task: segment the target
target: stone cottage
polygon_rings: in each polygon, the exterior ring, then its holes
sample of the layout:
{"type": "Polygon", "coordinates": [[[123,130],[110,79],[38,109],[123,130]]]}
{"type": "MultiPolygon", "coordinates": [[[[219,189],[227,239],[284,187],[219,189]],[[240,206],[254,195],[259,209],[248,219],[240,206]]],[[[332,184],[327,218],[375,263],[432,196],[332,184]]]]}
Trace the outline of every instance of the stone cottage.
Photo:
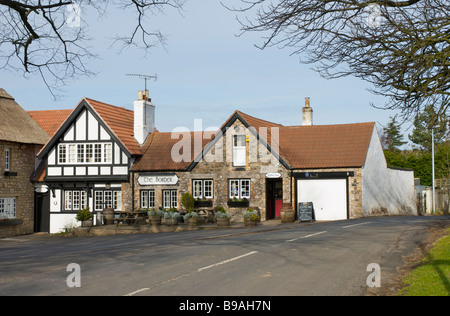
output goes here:
{"type": "Polygon", "coordinates": [[[40,149],[48,140],[48,136],[45,132],[31,117],[27,112],[16,103],[13,97],[8,94],[5,90],[0,88],[0,118],[1,122],[0,127],[0,238],[34,233],[36,224],[34,210],[34,185],[29,179],[35,169],[36,154],[40,149]]]}
{"type": "Polygon", "coordinates": [[[138,157],[131,170],[132,176],[129,188],[134,208],[180,208],[180,198],[187,191],[197,199],[198,208],[211,209],[215,206],[222,206],[230,210],[235,221],[241,221],[243,212],[249,207],[259,210],[264,221],[279,217],[282,205],[289,204],[297,211],[299,202],[313,202],[316,220],[341,220],[383,214],[416,214],[413,171],[395,170],[387,167],[375,124],[369,123],[313,126],[311,102],[307,99],[303,114],[303,126],[287,126],[262,120],[236,110],[217,132],[195,132],[150,133],[142,149],[142,156],[138,157]]]}

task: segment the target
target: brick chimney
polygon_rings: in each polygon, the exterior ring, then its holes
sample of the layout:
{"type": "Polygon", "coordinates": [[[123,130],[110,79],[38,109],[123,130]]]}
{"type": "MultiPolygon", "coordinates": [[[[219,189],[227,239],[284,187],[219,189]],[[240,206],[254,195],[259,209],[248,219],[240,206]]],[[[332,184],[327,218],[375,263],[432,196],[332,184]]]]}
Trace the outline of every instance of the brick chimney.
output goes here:
{"type": "Polygon", "coordinates": [[[143,145],[149,133],[153,133],[155,130],[155,107],[152,103],[149,97],[149,91],[148,90],[144,91],[139,91],[138,100],[134,101],[134,137],[140,145],[143,145]]]}
{"type": "Polygon", "coordinates": [[[308,96],[305,100],[305,106],[303,109],[303,126],[312,126],[313,124],[313,110],[310,105],[310,99],[308,96]]]}

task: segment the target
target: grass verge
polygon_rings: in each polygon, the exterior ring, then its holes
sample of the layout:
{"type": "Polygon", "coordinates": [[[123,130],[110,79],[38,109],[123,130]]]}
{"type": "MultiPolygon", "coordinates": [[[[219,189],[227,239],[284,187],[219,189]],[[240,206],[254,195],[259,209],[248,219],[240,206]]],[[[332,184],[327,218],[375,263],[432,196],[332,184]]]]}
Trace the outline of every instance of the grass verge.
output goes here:
{"type": "Polygon", "coordinates": [[[412,272],[403,279],[403,288],[396,294],[400,296],[450,296],[450,229],[447,229],[447,235],[436,242],[434,246],[427,255],[412,272]]]}

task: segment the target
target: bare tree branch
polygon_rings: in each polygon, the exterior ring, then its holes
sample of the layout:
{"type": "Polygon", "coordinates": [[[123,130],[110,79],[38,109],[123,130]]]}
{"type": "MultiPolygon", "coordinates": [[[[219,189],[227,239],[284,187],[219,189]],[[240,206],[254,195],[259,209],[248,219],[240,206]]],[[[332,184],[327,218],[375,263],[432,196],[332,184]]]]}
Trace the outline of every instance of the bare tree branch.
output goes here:
{"type": "Polygon", "coordinates": [[[273,46],[289,49],[301,57],[301,62],[314,65],[314,69],[326,78],[339,78],[347,76],[355,76],[373,84],[372,93],[388,97],[390,101],[380,108],[400,110],[405,118],[413,117],[422,111],[429,104],[433,104],[436,113],[448,113],[450,98],[450,6],[448,0],[405,0],[401,1],[369,0],[362,1],[350,0],[280,0],[276,1],[262,0],[242,0],[243,8],[228,8],[247,16],[244,20],[240,19],[242,33],[257,31],[263,34],[263,43],[257,47],[263,49],[273,46]]]}
{"type": "Polygon", "coordinates": [[[90,76],[94,74],[86,65],[88,60],[96,57],[89,45],[89,39],[86,24],[82,17],[81,10],[90,8],[94,8],[101,17],[111,6],[134,9],[138,17],[135,29],[130,36],[117,37],[116,41],[121,41],[124,47],[132,45],[148,49],[159,44],[164,45],[165,37],[160,31],[152,32],[147,29],[150,22],[146,18],[152,14],[161,13],[166,7],[181,10],[185,0],[103,0],[99,1],[87,0],[28,0],[18,1],[0,0],[0,69],[12,71],[23,71],[25,76],[37,74],[41,77],[52,95],[56,98],[55,93],[59,86],[64,86],[68,79],[83,76],[90,76]]]}

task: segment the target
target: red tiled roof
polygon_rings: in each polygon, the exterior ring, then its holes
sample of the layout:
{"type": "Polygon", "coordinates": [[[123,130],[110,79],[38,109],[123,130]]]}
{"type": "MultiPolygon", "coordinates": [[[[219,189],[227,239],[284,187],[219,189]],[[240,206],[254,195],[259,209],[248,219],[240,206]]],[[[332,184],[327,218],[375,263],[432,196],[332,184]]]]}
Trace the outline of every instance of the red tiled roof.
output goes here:
{"type": "Polygon", "coordinates": [[[142,149],[143,155],[137,159],[132,168],[133,171],[182,171],[189,167],[196,157],[210,141],[212,139],[204,139],[205,135],[203,132],[187,132],[182,135],[179,135],[179,138],[172,139],[172,133],[168,132],[162,133],[156,132],[148,135],[146,142],[142,149]],[[174,161],[181,157],[184,155],[183,149],[189,149],[190,153],[188,161],[174,161]],[[195,148],[196,144],[196,139],[202,139],[201,148],[195,148]],[[172,149],[177,157],[172,157],[172,149]]]}
{"type": "MultiPolygon", "coordinates": [[[[236,110],[222,126],[222,129],[228,125],[233,117],[244,119],[244,124],[251,126],[259,133],[263,127],[267,127],[267,135],[258,134],[266,139],[267,143],[281,156],[290,168],[297,169],[360,167],[364,165],[375,123],[364,123],[316,126],[285,126],[256,118],[236,110]],[[278,132],[279,140],[277,144],[272,144],[272,133],[275,137],[278,132]],[[273,128],[279,129],[274,132],[273,128]]],[[[152,133],[143,148],[143,156],[139,158],[133,167],[133,171],[153,171],[186,170],[191,164],[194,158],[193,139],[195,133],[191,133],[191,143],[186,143],[186,146],[191,146],[191,160],[186,162],[174,162],[171,156],[172,149],[175,144],[182,145],[179,139],[171,139],[171,133],[152,133]]],[[[203,149],[209,140],[203,140],[203,149]]]]}
{"type": "Polygon", "coordinates": [[[328,125],[316,126],[303,126],[283,127],[279,129],[280,150],[280,154],[289,164],[294,169],[332,168],[355,167],[360,167],[364,165],[371,139],[374,129],[375,123],[360,123],[358,124],[328,125]]]}
{"type": "Polygon", "coordinates": [[[56,132],[61,126],[72,112],[74,110],[46,110],[42,111],[27,111],[38,124],[46,131],[49,136],[53,136],[56,132]]]}

